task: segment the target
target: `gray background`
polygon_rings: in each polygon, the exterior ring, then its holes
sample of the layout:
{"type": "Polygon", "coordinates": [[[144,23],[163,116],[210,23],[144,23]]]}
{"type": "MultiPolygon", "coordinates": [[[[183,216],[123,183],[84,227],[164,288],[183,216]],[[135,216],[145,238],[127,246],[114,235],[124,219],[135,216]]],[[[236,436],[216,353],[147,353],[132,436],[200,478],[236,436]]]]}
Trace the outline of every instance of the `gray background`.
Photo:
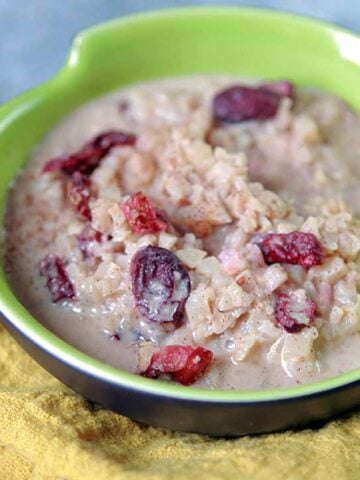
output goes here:
{"type": "Polygon", "coordinates": [[[225,2],[217,0],[193,1],[175,0],[171,1],[159,0],[0,0],[0,103],[48,78],[59,69],[64,61],[72,38],[76,32],[94,24],[119,16],[140,11],[180,6],[203,5],[237,5],[278,9],[299,13],[333,22],[356,31],[360,31],[360,0],[269,0],[255,1],[229,0],[225,2]]]}

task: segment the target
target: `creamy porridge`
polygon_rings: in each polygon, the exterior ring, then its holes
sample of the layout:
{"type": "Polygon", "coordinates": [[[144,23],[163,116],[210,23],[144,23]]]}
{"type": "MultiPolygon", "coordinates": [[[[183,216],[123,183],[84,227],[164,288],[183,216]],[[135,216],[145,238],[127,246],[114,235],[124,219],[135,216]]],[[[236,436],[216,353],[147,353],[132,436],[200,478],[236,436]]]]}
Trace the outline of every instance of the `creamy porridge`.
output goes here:
{"type": "Polygon", "coordinates": [[[85,352],[117,367],[150,377],[210,388],[235,389],[256,389],[308,383],[360,367],[360,262],[360,228],[357,216],[360,212],[360,118],[336,97],[313,90],[296,89],[286,81],[259,84],[224,76],[167,79],[130,87],[94,101],[71,114],[48,135],[14,183],[9,194],[6,219],[6,269],[16,295],[35,317],[59,336],[85,352]]]}

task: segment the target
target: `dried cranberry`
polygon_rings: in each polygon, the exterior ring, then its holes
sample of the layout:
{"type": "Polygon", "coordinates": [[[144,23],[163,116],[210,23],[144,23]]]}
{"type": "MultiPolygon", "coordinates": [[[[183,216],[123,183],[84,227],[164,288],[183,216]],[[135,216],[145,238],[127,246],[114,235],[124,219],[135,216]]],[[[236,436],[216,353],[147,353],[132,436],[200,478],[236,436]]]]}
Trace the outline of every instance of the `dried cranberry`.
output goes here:
{"type": "Polygon", "coordinates": [[[212,360],[213,356],[212,352],[202,347],[175,345],[170,345],[162,348],[157,352],[153,354],[149,365],[145,371],[141,372],[141,375],[151,378],[158,378],[160,374],[169,374],[176,381],[184,385],[191,385],[203,375],[212,360]]]}
{"type": "Polygon", "coordinates": [[[249,120],[258,120],[262,121],[275,117],[280,101],[280,97],[276,94],[269,91],[254,87],[242,86],[233,86],[219,93],[214,97],[213,104],[213,112],[216,120],[226,122],[241,122],[249,120]]]}
{"type": "Polygon", "coordinates": [[[136,140],[136,136],[132,134],[120,131],[108,131],[97,136],[92,140],[88,142],[76,152],[52,159],[45,163],[42,172],[45,173],[61,170],[70,175],[75,172],[79,172],[87,176],[91,174],[98,166],[103,157],[109,152],[111,148],[121,146],[131,146],[135,144],[136,140]]]}
{"type": "Polygon", "coordinates": [[[269,91],[276,94],[281,97],[287,97],[291,99],[294,99],[295,95],[295,89],[293,84],[288,81],[276,81],[274,82],[267,83],[261,85],[260,88],[264,90],[269,91]]]}
{"type": "Polygon", "coordinates": [[[142,194],[142,192],[137,192],[129,197],[122,205],[122,209],[129,226],[134,233],[141,234],[155,233],[166,230],[168,226],[168,223],[166,219],[166,214],[162,211],[157,209],[151,200],[142,194]]]}
{"type": "Polygon", "coordinates": [[[297,231],[285,234],[270,233],[265,235],[256,242],[260,248],[267,264],[280,263],[284,263],[303,266],[303,268],[308,269],[315,265],[319,265],[323,263],[324,254],[322,246],[316,237],[311,233],[299,232],[297,231]]]}
{"type": "Polygon", "coordinates": [[[310,326],[314,320],[316,307],[313,301],[309,298],[305,296],[300,296],[295,292],[290,292],[289,294],[283,293],[278,296],[276,300],[275,311],[275,319],[288,333],[298,333],[304,328],[310,326]]]}
{"type": "Polygon", "coordinates": [[[262,121],[272,119],[276,114],[282,97],[289,97],[293,98],[294,92],[293,86],[289,82],[283,81],[279,81],[252,87],[250,86],[234,85],[218,93],[213,100],[213,113],[216,120],[224,122],[241,122],[249,120],[255,120],[262,121]]]}
{"type": "Polygon", "coordinates": [[[95,243],[100,243],[102,239],[102,233],[94,229],[90,225],[86,225],[77,237],[78,244],[79,248],[83,255],[86,260],[92,257],[92,251],[91,253],[92,248],[95,243]]]}
{"type": "Polygon", "coordinates": [[[71,156],[69,156],[64,155],[60,157],[56,157],[47,161],[44,165],[42,169],[42,173],[46,173],[53,172],[61,170],[66,159],[70,157],[71,156]]]}
{"type": "Polygon", "coordinates": [[[136,308],[149,320],[160,323],[171,322],[175,325],[180,319],[183,313],[185,303],[190,293],[191,286],[189,275],[181,262],[173,253],[166,249],[158,247],[148,246],[137,251],[133,257],[131,263],[130,271],[132,286],[132,290],[135,300],[136,308]]]}
{"type": "Polygon", "coordinates": [[[40,274],[47,277],[47,284],[46,284],[51,295],[51,298],[54,303],[64,299],[73,299],[75,296],[75,291],[73,285],[68,276],[63,262],[59,256],[49,254],[40,262],[40,274]]]}
{"type": "Polygon", "coordinates": [[[90,208],[89,203],[91,196],[91,182],[89,178],[83,174],[79,172],[74,172],[72,175],[67,187],[67,197],[69,201],[75,208],[84,219],[91,221],[92,217],[90,208]]]}

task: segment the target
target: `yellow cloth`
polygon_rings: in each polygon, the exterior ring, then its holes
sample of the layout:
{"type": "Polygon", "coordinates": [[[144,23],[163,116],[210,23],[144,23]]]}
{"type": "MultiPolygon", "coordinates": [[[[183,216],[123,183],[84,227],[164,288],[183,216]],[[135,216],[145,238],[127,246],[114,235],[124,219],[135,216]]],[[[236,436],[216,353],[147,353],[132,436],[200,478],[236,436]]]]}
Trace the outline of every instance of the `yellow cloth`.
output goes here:
{"type": "Polygon", "coordinates": [[[207,480],[220,479],[233,480],[322,479],[327,480],[360,479],[360,414],[356,413],[347,418],[331,422],[319,429],[232,439],[216,439],[194,434],[174,433],[138,424],[120,415],[93,406],[67,388],[37,365],[15,342],[0,326],[0,480],[143,480],[186,479],[207,480]]]}

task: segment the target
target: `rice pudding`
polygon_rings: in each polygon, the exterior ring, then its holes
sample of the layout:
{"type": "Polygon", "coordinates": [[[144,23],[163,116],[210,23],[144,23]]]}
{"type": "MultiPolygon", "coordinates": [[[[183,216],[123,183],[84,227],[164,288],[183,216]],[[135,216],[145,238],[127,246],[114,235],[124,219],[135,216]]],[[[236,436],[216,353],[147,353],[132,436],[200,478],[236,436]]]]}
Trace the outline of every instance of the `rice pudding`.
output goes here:
{"type": "Polygon", "coordinates": [[[97,99],[70,114],[48,134],[10,188],[5,223],[5,267],[14,292],[27,309],[50,330],[79,349],[111,365],[150,377],[208,388],[233,389],[262,389],[312,382],[360,367],[359,271],[360,232],[358,216],[360,209],[360,118],[339,98],[315,90],[296,88],[287,81],[257,82],[226,76],[205,76],[160,80],[133,86],[97,99]]]}

